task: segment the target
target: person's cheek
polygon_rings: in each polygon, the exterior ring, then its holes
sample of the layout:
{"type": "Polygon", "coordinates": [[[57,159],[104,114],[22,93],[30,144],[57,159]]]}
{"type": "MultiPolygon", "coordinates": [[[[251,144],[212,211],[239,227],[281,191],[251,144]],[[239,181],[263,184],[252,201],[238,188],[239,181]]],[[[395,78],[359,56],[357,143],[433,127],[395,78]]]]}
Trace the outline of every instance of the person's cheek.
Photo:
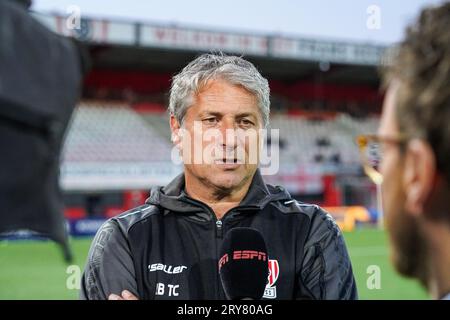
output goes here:
{"type": "Polygon", "coordinates": [[[190,130],[186,129],[182,129],[182,134],[181,138],[182,144],[181,151],[183,162],[183,163],[188,164],[192,164],[193,162],[193,150],[194,152],[193,146],[192,133],[190,130]]]}
{"type": "Polygon", "coordinates": [[[251,130],[249,134],[248,141],[246,145],[247,151],[247,155],[249,159],[248,163],[253,166],[258,164],[260,155],[259,153],[260,151],[260,139],[259,135],[255,130],[251,130]]]}
{"type": "Polygon", "coordinates": [[[246,165],[250,164],[254,164],[257,159],[255,156],[258,148],[257,147],[255,137],[251,130],[239,130],[238,135],[238,147],[237,145],[238,157],[243,160],[246,165]]]}

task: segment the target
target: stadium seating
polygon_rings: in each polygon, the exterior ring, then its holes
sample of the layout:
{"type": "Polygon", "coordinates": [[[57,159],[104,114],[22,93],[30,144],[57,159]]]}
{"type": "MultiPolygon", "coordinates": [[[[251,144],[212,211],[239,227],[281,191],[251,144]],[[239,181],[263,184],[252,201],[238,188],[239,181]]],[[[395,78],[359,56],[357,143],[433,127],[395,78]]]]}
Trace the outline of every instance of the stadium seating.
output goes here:
{"type": "Polygon", "coordinates": [[[170,161],[171,146],[166,137],[164,137],[152,126],[145,121],[130,107],[122,104],[88,103],[82,103],[76,109],[68,132],[63,151],[63,162],[155,162],[170,161]]]}
{"type": "Polygon", "coordinates": [[[282,163],[301,163],[305,164],[309,163],[322,162],[325,166],[325,162],[333,162],[337,164],[341,163],[349,165],[359,165],[359,158],[357,146],[354,141],[356,136],[362,133],[375,132],[378,124],[378,118],[355,119],[345,114],[339,114],[332,120],[313,120],[303,117],[297,117],[281,115],[273,116],[270,121],[272,129],[280,129],[280,138],[286,143],[280,154],[280,159],[282,163]]]}

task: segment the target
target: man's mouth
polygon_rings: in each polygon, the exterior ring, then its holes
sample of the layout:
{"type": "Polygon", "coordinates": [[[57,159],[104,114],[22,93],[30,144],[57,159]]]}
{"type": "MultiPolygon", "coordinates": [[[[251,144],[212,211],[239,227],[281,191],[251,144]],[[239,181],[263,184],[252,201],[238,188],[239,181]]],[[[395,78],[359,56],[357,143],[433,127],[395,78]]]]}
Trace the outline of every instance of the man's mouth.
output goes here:
{"type": "Polygon", "coordinates": [[[236,164],[236,165],[243,164],[243,161],[239,159],[235,158],[223,158],[221,159],[217,159],[214,161],[216,165],[217,164],[227,164],[231,165],[236,164]]]}

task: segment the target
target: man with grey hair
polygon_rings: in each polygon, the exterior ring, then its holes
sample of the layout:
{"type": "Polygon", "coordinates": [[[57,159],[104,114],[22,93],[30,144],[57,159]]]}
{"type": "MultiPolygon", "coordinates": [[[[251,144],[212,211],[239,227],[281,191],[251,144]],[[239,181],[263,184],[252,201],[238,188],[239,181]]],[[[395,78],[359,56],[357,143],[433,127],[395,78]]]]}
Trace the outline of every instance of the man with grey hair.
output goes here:
{"type": "Polygon", "coordinates": [[[270,106],[268,82],[251,63],[239,57],[220,54],[204,54],[193,61],[173,78],[169,105],[172,139],[183,161],[184,172],[166,186],[153,188],[145,204],[107,221],[98,232],[92,244],[82,282],[81,298],[121,300],[144,299],[224,299],[225,295],[218,272],[219,249],[226,233],[235,227],[248,227],[258,230],[265,240],[269,255],[269,275],[263,299],[357,299],[357,293],[351,265],[342,234],[330,216],[317,206],[300,203],[294,200],[284,188],[265,184],[258,168],[262,141],[262,130],[268,123],[270,106]]]}

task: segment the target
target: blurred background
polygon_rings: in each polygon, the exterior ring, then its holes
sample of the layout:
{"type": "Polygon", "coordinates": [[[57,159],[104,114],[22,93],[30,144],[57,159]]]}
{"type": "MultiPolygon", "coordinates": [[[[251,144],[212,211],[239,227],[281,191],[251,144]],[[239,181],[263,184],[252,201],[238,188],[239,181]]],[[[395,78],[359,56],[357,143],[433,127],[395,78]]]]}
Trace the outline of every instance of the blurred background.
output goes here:
{"type": "Polygon", "coordinates": [[[426,292],[415,283],[396,275],[389,262],[389,248],[383,227],[377,188],[363,173],[355,139],[359,133],[376,133],[383,101],[378,73],[385,51],[401,39],[405,27],[418,13],[421,7],[440,1],[414,0],[407,3],[398,1],[234,1],[215,3],[208,1],[121,1],[33,0],[31,8],[33,17],[53,32],[77,39],[88,48],[93,67],[83,80],[82,96],[72,115],[62,149],[60,169],[60,183],[64,199],[64,214],[74,259],[71,265],[66,264],[55,244],[38,235],[25,232],[12,234],[0,241],[0,299],[77,299],[79,279],[93,235],[105,220],[144,202],[151,186],[167,184],[182,168],[172,163],[167,104],[171,77],[200,53],[219,50],[229,54],[238,54],[253,62],[271,84],[271,128],[280,130],[280,167],[277,174],[264,177],[268,183],[284,185],[297,200],[322,205],[334,216],[344,233],[351,257],[361,299],[427,299],[426,292]],[[380,278],[378,283],[373,277],[378,269],[380,278]]]}

